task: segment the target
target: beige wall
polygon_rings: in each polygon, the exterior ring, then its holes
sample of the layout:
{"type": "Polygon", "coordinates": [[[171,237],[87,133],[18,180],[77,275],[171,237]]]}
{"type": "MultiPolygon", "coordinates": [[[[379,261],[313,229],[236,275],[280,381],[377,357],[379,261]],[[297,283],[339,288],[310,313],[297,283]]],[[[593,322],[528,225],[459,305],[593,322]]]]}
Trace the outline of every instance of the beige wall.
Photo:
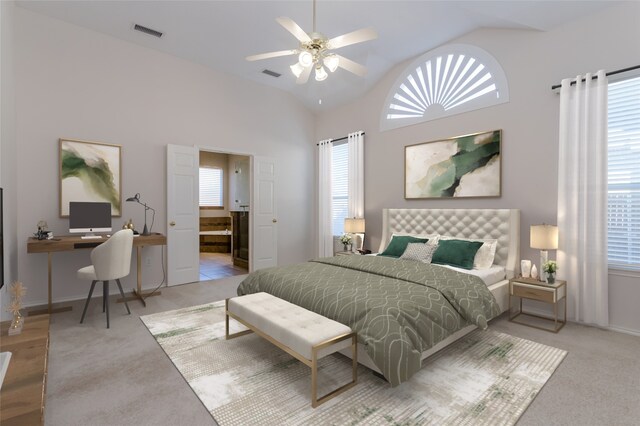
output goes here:
{"type": "MultiPolygon", "coordinates": [[[[313,163],[314,118],[300,103],[284,92],[224,74],[196,64],[16,7],[15,14],[15,56],[16,74],[18,218],[15,224],[18,236],[18,275],[28,288],[27,304],[46,302],[46,255],[26,255],[26,241],[40,219],[46,220],[55,234],[68,234],[68,219],[58,218],[58,137],[102,141],[122,145],[123,197],[139,192],[146,202],[157,210],[154,231],[166,232],[166,144],[175,144],[215,148],[219,150],[274,157],[278,160],[276,184],[278,190],[277,203],[280,229],[296,232],[281,232],[278,241],[278,260],[282,264],[305,261],[313,256],[313,211],[307,197],[313,190],[313,170],[306,166],[313,163]]],[[[76,270],[89,262],[89,251],[60,253],[54,256],[54,301],[87,297],[88,283],[76,280],[76,270]]],[[[151,288],[162,280],[160,247],[144,249],[143,273],[145,287],[151,288]]],[[[122,218],[114,218],[113,226],[118,229],[129,216],[137,223],[142,222],[143,210],[135,203],[124,203],[122,218]]],[[[130,289],[136,280],[134,273],[122,283],[130,289]]]]}
{"type": "MultiPolygon", "coordinates": [[[[200,146],[278,158],[278,209],[281,228],[295,232],[282,232],[278,242],[280,263],[292,263],[312,258],[315,245],[313,150],[314,141],[360,129],[366,130],[365,156],[367,247],[378,249],[382,207],[513,207],[522,209],[522,257],[537,259],[537,252],[528,248],[528,226],[545,221],[554,224],[556,213],[558,97],[548,87],[566,77],[603,68],[609,70],[635,65],[640,55],[640,5],[632,2],[547,32],[498,30],[479,30],[453,41],[478,45],[493,54],[505,69],[510,85],[511,103],[383,133],[378,131],[378,120],[387,91],[407,63],[398,65],[367,94],[351,104],[314,117],[289,95],[142,47],[16,8],[13,21],[13,2],[2,2],[2,115],[1,184],[6,187],[13,185],[12,201],[5,200],[5,226],[8,243],[10,279],[21,279],[29,287],[28,304],[46,301],[46,256],[26,254],[26,241],[39,219],[45,219],[56,234],[67,233],[68,221],[58,217],[57,139],[61,136],[123,144],[123,197],[139,192],[158,212],[154,231],[165,232],[165,147],[168,143],[200,146]],[[402,198],[403,150],[404,145],[494,128],[503,128],[503,195],[500,199],[480,200],[406,201],[402,198]],[[15,85],[17,119],[5,105],[13,105],[11,91],[15,85]],[[15,54],[15,79],[11,75],[11,55],[15,54]]],[[[623,329],[640,331],[640,319],[633,301],[640,300],[640,286],[636,277],[610,276],[611,324],[623,329]]],[[[54,300],[86,297],[87,285],[75,279],[75,270],[88,263],[88,252],[55,254],[54,300]]],[[[144,267],[145,288],[160,281],[159,249],[144,250],[151,263],[144,267]]],[[[143,211],[131,203],[125,203],[122,219],[114,218],[116,228],[128,217],[141,221],[143,211]]],[[[130,288],[135,280],[130,276],[125,283],[130,288]]]]}
{"type": "MultiPolygon", "coordinates": [[[[387,94],[397,77],[413,59],[397,66],[363,97],[350,104],[322,114],[316,119],[316,140],[340,136],[359,129],[365,130],[365,215],[367,222],[366,246],[376,252],[381,238],[381,210],[386,207],[403,208],[521,208],[521,257],[537,261],[539,253],[529,247],[529,226],[543,222],[556,223],[557,201],[559,97],[549,89],[564,78],[599,69],[613,70],[639,64],[640,51],[640,3],[627,3],[547,32],[484,29],[473,32],[451,42],[473,44],[486,50],[494,56],[504,69],[509,83],[510,102],[501,105],[385,132],[379,132],[379,118],[387,94]],[[420,200],[407,201],[403,197],[404,146],[417,143],[493,129],[503,129],[502,197],[493,199],[420,200]]],[[[640,300],[640,285],[625,284],[619,277],[610,276],[611,324],[640,332],[640,316],[636,307],[631,309],[627,300],[640,300]]]]}

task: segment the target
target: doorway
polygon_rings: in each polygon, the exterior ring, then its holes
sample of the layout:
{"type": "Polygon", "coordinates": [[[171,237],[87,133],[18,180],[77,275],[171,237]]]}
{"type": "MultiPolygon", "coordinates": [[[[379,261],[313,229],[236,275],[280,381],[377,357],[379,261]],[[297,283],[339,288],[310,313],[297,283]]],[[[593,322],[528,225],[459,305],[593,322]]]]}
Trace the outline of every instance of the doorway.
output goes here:
{"type": "MultiPolygon", "coordinates": [[[[220,150],[191,146],[167,144],[167,284],[171,286],[200,281],[200,222],[199,187],[199,159],[201,151],[227,154],[227,178],[222,183],[224,189],[227,181],[229,186],[222,196],[226,200],[229,217],[238,219],[235,227],[232,219],[230,231],[224,228],[218,230],[231,234],[231,248],[232,266],[245,269],[241,261],[248,266],[248,272],[264,268],[278,266],[278,231],[276,177],[277,166],[274,158],[240,153],[227,153],[220,150]],[[243,175],[244,184],[234,189],[235,175],[243,175]],[[242,167],[238,170],[236,165],[228,166],[238,156],[242,167]]],[[[216,216],[224,216],[225,204],[217,211],[216,216]]],[[[233,272],[226,270],[227,276],[233,272]]]]}
{"type": "Polygon", "coordinates": [[[247,273],[249,264],[249,226],[251,169],[249,156],[210,151],[201,149],[199,155],[199,266],[200,281],[207,281],[247,273]]]}

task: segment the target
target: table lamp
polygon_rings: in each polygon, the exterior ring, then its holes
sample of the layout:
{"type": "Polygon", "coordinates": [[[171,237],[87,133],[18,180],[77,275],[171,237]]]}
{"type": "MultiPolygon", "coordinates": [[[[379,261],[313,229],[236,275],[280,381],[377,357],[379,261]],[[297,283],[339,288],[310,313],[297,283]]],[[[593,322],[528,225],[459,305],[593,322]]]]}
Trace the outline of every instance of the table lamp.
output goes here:
{"type": "Polygon", "coordinates": [[[140,201],[140,193],[136,193],[135,196],[127,198],[126,201],[129,202],[136,202],[141,205],[145,206],[145,219],[143,231],[141,235],[150,235],[150,231],[147,227],[147,211],[150,210],[153,212],[152,222],[151,227],[152,228],[155,218],[155,210],[147,205],[147,204],[140,201]]]}
{"type": "Polygon", "coordinates": [[[351,234],[361,234],[361,244],[359,250],[363,250],[364,244],[365,222],[365,218],[357,218],[345,218],[344,223],[344,232],[351,234]]]}
{"type": "Polygon", "coordinates": [[[544,266],[548,259],[548,250],[554,250],[558,248],[558,226],[543,224],[541,225],[532,225],[530,228],[530,247],[536,249],[540,249],[540,278],[542,282],[544,266]]]}

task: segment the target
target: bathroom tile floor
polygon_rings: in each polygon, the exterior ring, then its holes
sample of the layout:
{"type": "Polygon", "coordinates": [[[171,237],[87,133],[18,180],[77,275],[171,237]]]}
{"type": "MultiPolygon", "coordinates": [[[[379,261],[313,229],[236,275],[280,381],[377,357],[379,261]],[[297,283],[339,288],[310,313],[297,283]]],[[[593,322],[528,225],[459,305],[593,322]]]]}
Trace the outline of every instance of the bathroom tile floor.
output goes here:
{"type": "Polygon", "coordinates": [[[210,253],[200,252],[200,280],[203,281],[239,275],[248,273],[246,269],[233,265],[232,257],[230,253],[210,253]]]}

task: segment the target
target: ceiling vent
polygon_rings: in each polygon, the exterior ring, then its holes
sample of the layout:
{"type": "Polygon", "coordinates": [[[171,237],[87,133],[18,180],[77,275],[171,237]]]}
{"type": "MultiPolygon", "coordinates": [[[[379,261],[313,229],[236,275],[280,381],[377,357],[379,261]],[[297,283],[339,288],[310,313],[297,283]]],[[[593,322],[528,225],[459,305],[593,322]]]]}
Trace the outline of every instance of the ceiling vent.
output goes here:
{"type": "Polygon", "coordinates": [[[161,38],[163,34],[162,32],[143,26],[135,23],[133,29],[140,32],[159,38],[161,38]]]}
{"type": "Polygon", "coordinates": [[[281,74],[274,71],[267,69],[265,69],[261,72],[264,74],[277,78],[281,76],[281,74]]]}

